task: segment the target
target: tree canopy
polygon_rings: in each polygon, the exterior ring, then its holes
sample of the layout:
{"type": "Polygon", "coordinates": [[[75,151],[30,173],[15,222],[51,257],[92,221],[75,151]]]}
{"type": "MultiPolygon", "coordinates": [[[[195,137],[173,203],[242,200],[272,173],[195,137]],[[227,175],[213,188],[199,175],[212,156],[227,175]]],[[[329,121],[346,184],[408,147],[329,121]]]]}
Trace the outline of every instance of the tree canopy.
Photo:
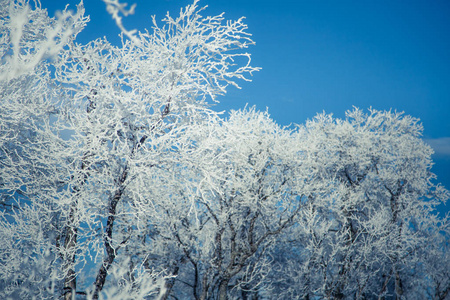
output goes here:
{"type": "Polygon", "coordinates": [[[449,220],[436,214],[436,207],[450,198],[448,191],[438,184],[432,170],[432,150],[421,138],[423,128],[418,119],[395,111],[361,110],[355,107],[341,120],[323,112],[302,125],[281,127],[268,114],[251,107],[230,111],[226,117],[215,111],[213,105],[230,85],[234,87],[260,69],[252,66],[247,48],[254,44],[243,20],[225,20],[223,15],[204,17],[205,9],[198,6],[198,0],[181,10],[179,17],[165,16],[162,27],[153,17],[151,31],[141,32],[125,29],[118,14],[126,12],[118,1],[104,0],[123,33],[121,46],[112,45],[105,37],[81,45],[75,38],[88,22],[81,2],[75,13],[67,9],[54,18],[49,17],[44,9],[25,0],[2,0],[0,8],[0,57],[0,241],[0,296],[6,299],[314,299],[445,299],[450,293],[449,220]]]}

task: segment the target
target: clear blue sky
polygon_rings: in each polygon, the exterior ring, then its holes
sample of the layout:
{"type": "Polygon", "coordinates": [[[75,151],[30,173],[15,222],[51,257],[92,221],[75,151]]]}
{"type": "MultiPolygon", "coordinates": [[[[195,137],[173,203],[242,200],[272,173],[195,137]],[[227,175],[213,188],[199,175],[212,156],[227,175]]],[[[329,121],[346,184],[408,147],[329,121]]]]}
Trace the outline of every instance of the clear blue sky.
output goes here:
{"type": "MultiPolygon", "coordinates": [[[[252,83],[242,83],[243,90],[231,89],[217,109],[242,108],[247,103],[264,111],[267,106],[271,115],[279,124],[301,123],[322,111],[343,117],[345,111],[355,106],[362,108],[372,107],[381,110],[399,110],[421,119],[425,128],[424,136],[436,149],[434,172],[438,175],[438,180],[450,189],[450,0],[414,0],[404,1],[398,0],[354,1],[296,0],[201,0],[200,6],[209,5],[203,15],[216,15],[225,11],[225,18],[236,19],[244,15],[256,45],[249,49],[253,56],[253,65],[262,67],[261,71],[254,74],[252,83]]],[[[128,0],[129,4],[136,3],[136,14],[124,19],[126,29],[136,28],[140,30],[151,27],[150,16],[155,14],[160,21],[168,11],[175,17],[181,8],[193,2],[185,0],[128,0]]],[[[105,6],[101,0],[85,0],[86,14],[91,15],[91,21],[79,37],[79,42],[86,42],[94,38],[106,36],[112,42],[118,42],[119,29],[105,10],[105,6]]],[[[73,7],[79,1],[67,0],[41,0],[42,6],[48,8],[51,16],[67,2],[73,7]]]]}

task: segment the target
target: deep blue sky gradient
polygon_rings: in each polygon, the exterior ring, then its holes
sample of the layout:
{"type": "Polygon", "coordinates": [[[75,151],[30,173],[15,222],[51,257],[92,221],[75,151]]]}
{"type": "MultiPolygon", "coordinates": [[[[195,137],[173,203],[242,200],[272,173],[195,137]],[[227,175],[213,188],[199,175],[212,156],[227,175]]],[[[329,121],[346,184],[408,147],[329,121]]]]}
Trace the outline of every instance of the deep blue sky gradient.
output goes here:
{"type": "MultiPolygon", "coordinates": [[[[199,6],[209,5],[202,15],[215,15],[225,12],[225,18],[236,19],[244,15],[256,45],[248,49],[252,54],[252,65],[262,67],[261,71],[254,74],[252,83],[241,83],[242,90],[232,88],[218,106],[218,110],[240,109],[247,103],[261,110],[268,108],[272,117],[280,124],[302,123],[323,111],[343,118],[345,111],[355,106],[365,109],[371,107],[381,110],[397,110],[421,119],[425,128],[424,138],[432,144],[436,150],[434,171],[438,176],[438,180],[450,189],[450,1],[445,0],[421,1],[380,0],[374,1],[355,0],[351,1],[299,0],[258,0],[201,0],[199,6]]],[[[172,16],[178,16],[180,8],[193,2],[185,0],[128,0],[130,4],[137,3],[135,15],[124,18],[125,28],[141,30],[152,27],[150,15],[156,15],[160,21],[169,10],[172,16]]],[[[92,17],[87,29],[79,35],[79,42],[85,42],[105,35],[112,43],[118,43],[119,30],[110,16],[106,12],[104,3],[99,0],[85,0],[86,13],[92,17]]],[[[67,2],[74,8],[78,1],[41,0],[42,7],[47,7],[51,16],[67,2]]]]}

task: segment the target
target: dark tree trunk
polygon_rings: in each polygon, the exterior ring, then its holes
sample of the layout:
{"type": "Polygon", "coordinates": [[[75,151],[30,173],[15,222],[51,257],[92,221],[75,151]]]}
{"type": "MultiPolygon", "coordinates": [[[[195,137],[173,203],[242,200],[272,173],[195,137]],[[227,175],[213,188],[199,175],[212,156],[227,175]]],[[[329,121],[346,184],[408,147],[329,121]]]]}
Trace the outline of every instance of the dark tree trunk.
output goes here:
{"type": "MultiPolygon", "coordinates": [[[[115,193],[110,204],[109,211],[109,215],[107,220],[105,241],[104,242],[107,254],[99,271],[96,278],[95,283],[95,288],[93,296],[93,299],[98,299],[100,291],[102,290],[105,283],[108,271],[115,259],[116,255],[116,251],[112,244],[112,238],[113,230],[116,214],[116,208],[118,203],[122,196],[124,190],[122,186],[115,193]]],[[[122,175],[120,184],[123,184],[127,176],[127,170],[125,169],[122,175]]]]}
{"type": "Polygon", "coordinates": [[[77,228],[71,224],[75,223],[74,222],[75,209],[73,206],[70,211],[69,218],[69,226],[67,226],[65,239],[64,243],[64,247],[65,251],[68,251],[69,255],[68,257],[65,257],[65,263],[68,270],[66,275],[64,279],[64,300],[70,300],[75,299],[76,289],[76,274],[74,269],[75,255],[75,249],[77,242],[77,228]]]}

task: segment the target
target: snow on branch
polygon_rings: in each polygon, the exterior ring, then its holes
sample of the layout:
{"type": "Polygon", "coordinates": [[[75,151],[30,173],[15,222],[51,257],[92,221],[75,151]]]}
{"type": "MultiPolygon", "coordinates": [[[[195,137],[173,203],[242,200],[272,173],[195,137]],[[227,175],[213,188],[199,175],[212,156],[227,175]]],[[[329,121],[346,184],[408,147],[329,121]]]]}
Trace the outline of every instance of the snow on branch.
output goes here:
{"type": "Polygon", "coordinates": [[[140,41],[136,36],[137,29],[127,30],[124,26],[122,22],[122,17],[118,14],[121,13],[126,17],[133,14],[136,6],[136,4],[131,5],[131,7],[127,10],[128,3],[120,3],[119,0],[102,0],[106,5],[106,9],[118,26],[123,34],[124,34],[132,41],[137,45],[140,45],[140,41]]]}
{"type": "Polygon", "coordinates": [[[48,17],[47,12],[39,7],[32,9],[26,0],[20,0],[18,1],[3,1],[0,10],[0,15],[5,16],[0,19],[0,29],[2,33],[0,40],[0,80],[9,80],[31,72],[34,68],[41,60],[53,58],[63,49],[65,45],[81,31],[89,19],[83,16],[84,12],[84,8],[81,2],[77,7],[76,14],[66,8],[63,12],[58,12],[56,18],[52,18],[48,17]]]}

